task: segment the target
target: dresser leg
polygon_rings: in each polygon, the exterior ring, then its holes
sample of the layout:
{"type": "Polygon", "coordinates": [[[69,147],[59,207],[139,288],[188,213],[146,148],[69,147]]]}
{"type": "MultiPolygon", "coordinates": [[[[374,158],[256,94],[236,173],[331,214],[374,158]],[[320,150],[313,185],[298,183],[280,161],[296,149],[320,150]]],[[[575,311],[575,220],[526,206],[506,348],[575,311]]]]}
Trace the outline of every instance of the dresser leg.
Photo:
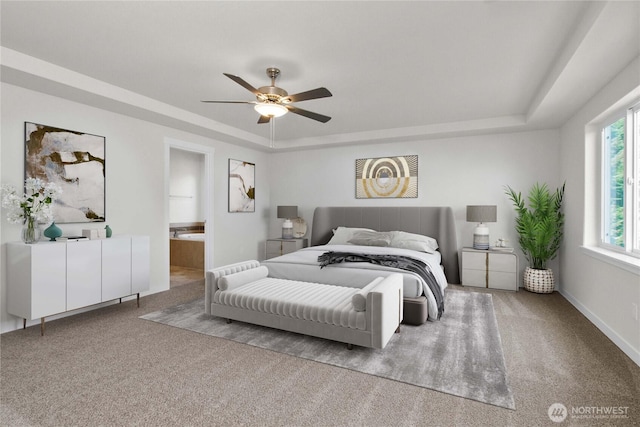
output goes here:
{"type": "Polygon", "coordinates": [[[43,316],[41,319],[41,336],[44,336],[45,324],[45,319],[43,316]]]}
{"type": "Polygon", "coordinates": [[[137,297],[137,306],[139,309],[140,305],[140,295],[138,292],[137,297]]]}

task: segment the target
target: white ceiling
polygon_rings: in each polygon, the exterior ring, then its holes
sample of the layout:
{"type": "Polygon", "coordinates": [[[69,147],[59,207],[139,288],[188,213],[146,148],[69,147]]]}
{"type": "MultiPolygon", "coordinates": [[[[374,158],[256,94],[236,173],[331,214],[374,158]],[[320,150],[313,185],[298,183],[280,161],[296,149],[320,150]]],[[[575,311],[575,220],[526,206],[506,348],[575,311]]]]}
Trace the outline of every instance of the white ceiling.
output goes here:
{"type": "Polygon", "coordinates": [[[640,2],[516,1],[437,2],[433,1],[315,1],[95,2],[27,2],[1,1],[1,80],[229,142],[262,149],[269,147],[269,125],[257,125],[258,114],[247,104],[203,104],[201,99],[254,101],[253,95],[221,73],[237,74],[255,87],[269,85],[265,69],[274,65],[283,71],[276,84],[292,94],[322,86],[329,88],[334,97],[300,102],[296,106],[333,117],[326,125],[291,113],[276,120],[276,146],[284,150],[331,145],[418,140],[448,135],[558,127],[640,53],[640,2]]]}

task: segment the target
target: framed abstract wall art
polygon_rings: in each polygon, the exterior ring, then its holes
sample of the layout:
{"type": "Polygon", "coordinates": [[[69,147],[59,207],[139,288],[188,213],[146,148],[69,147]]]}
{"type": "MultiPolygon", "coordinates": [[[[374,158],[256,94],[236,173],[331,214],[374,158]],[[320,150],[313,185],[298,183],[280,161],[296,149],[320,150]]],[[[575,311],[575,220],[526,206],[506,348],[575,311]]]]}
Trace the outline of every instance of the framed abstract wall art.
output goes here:
{"type": "Polygon", "coordinates": [[[360,159],[356,159],[356,199],[382,198],[418,198],[418,155],[410,155],[408,156],[389,157],[360,159]]]}
{"type": "Polygon", "coordinates": [[[229,187],[229,212],[233,213],[238,212],[255,212],[255,164],[239,160],[229,159],[229,173],[228,177],[229,187]]]}
{"type": "Polygon", "coordinates": [[[54,182],[62,188],[63,192],[53,205],[54,221],[58,223],[70,223],[101,222],[105,221],[105,137],[25,121],[25,178],[39,178],[46,182],[54,182]]]}

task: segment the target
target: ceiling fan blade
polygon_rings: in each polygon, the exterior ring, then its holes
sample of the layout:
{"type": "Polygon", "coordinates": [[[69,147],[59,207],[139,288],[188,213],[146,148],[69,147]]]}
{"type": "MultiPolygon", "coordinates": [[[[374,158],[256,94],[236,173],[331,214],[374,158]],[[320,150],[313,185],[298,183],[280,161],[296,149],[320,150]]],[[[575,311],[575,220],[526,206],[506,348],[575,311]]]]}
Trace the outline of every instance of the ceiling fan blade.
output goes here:
{"type": "Polygon", "coordinates": [[[257,123],[260,124],[262,124],[269,123],[269,122],[271,118],[270,116],[264,116],[260,115],[257,123]]]}
{"type": "Polygon", "coordinates": [[[226,73],[223,73],[223,74],[254,94],[254,95],[259,96],[261,93],[255,88],[240,77],[226,73]]]}
{"type": "Polygon", "coordinates": [[[308,100],[328,97],[332,97],[332,93],[327,89],[323,87],[311,90],[288,96],[291,102],[298,102],[308,100]]]}
{"type": "Polygon", "coordinates": [[[203,100],[200,102],[207,103],[221,103],[240,104],[254,104],[257,102],[253,101],[225,101],[207,100],[203,100]]]}
{"type": "Polygon", "coordinates": [[[331,117],[305,110],[290,105],[286,105],[286,108],[291,112],[320,122],[325,123],[332,119],[331,117]]]}

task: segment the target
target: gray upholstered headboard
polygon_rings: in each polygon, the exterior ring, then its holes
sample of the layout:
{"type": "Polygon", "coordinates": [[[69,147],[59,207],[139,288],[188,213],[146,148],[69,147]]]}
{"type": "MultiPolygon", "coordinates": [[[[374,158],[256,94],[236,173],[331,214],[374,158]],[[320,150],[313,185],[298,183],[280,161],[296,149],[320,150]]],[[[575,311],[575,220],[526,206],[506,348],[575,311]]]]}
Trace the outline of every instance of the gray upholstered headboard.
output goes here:
{"type": "Polygon", "coordinates": [[[456,232],[453,211],[451,207],[317,207],[314,212],[311,234],[311,246],[326,244],[333,235],[332,230],[339,226],[369,228],[378,231],[392,231],[396,230],[425,235],[435,238],[438,242],[446,277],[449,283],[460,284],[458,261],[458,253],[456,232]]]}

